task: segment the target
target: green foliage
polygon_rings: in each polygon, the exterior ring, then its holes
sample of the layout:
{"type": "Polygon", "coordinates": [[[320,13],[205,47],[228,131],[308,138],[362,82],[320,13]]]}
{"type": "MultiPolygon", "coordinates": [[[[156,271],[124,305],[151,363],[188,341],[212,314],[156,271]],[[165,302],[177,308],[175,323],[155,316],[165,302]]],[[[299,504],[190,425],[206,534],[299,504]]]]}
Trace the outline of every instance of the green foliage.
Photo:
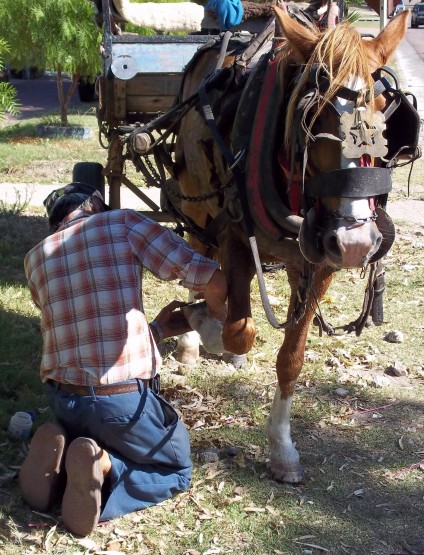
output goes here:
{"type": "Polygon", "coordinates": [[[18,216],[24,213],[27,208],[29,207],[31,199],[31,194],[27,189],[24,195],[21,195],[17,189],[15,192],[15,198],[11,204],[5,201],[0,199],[0,216],[11,216],[13,215],[18,216]]]}
{"type": "MultiPolygon", "coordinates": [[[[4,118],[5,111],[15,115],[19,112],[18,107],[19,105],[16,99],[16,92],[14,88],[10,83],[4,82],[0,82],[0,123],[4,118]]],[[[9,51],[9,47],[5,40],[0,37],[0,71],[3,67],[3,55],[9,51]]]]}
{"type": "Polygon", "coordinates": [[[3,0],[0,4],[0,35],[8,41],[12,54],[9,59],[17,68],[32,65],[53,70],[61,69],[71,75],[78,73],[94,74],[100,69],[100,58],[99,54],[100,32],[94,22],[91,4],[86,0],[34,0],[30,2],[23,0],[3,0]]]}
{"type": "Polygon", "coordinates": [[[26,0],[2,0],[0,7],[0,34],[9,42],[11,55],[9,60],[19,69],[31,64],[58,72],[59,98],[61,110],[61,125],[67,125],[67,111],[71,94],[64,96],[61,78],[63,72],[72,76],[71,93],[75,90],[80,74],[94,75],[100,70],[101,64],[99,49],[101,34],[94,21],[91,3],[86,0],[34,0],[30,3],[26,0]]]}

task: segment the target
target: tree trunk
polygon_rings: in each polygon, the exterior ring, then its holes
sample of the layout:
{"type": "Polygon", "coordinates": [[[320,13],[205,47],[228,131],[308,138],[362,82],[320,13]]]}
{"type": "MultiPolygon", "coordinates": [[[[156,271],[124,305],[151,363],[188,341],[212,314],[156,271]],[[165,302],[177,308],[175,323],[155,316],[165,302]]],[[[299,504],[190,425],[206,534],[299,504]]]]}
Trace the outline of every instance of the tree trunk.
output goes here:
{"type": "Polygon", "coordinates": [[[74,73],[72,77],[72,82],[65,96],[64,89],[64,85],[62,71],[61,66],[58,66],[57,71],[57,87],[59,103],[61,124],[63,126],[68,126],[68,110],[71,99],[77,88],[80,73],[74,73]]]}

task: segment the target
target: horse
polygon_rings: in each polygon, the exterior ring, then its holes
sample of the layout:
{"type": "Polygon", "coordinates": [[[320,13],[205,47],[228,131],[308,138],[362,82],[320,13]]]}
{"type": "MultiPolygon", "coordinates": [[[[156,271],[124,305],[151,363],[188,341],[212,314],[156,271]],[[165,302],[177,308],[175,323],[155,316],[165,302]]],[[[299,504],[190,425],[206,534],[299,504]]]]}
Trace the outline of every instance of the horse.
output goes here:
{"type": "Polygon", "coordinates": [[[343,22],[328,30],[305,26],[281,7],[275,6],[275,23],[282,36],[274,38],[272,48],[247,73],[244,84],[236,70],[240,60],[236,54],[207,49],[200,53],[187,70],[182,87],[181,101],[198,94],[202,103],[183,117],[178,130],[175,148],[176,176],[181,192],[181,210],[194,229],[189,238],[190,245],[203,254],[217,257],[228,280],[228,313],[221,332],[225,351],[239,355],[247,354],[254,344],[255,326],[252,318],[250,292],[251,281],[259,269],[255,261],[284,264],[291,291],[287,322],[278,326],[284,328],[284,338],[276,359],[277,387],[266,427],[269,446],[271,470],[275,480],[297,484],[304,479],[299,454],[291,438],[290,415],[295,385],[303,365],[306,339],[312,319],[319,314],[319,303],[329,286],[335,272],[341,269],[375,267],[388,251],[394,239],[394,227],[384,208],[391,187],[390,164],[402,149],[391,143],[396,133],[385,130],[383,113],[393,100],[393,90],[382,76],[382,70],[405,35],[408,16],[406,12],[394,17],[375,38],[363,38],[353,25],[343,22]],[[233,75],[230,86],[221,73],[233,75]],[[218,84],[216,97],[210,77],[218,84]]]}

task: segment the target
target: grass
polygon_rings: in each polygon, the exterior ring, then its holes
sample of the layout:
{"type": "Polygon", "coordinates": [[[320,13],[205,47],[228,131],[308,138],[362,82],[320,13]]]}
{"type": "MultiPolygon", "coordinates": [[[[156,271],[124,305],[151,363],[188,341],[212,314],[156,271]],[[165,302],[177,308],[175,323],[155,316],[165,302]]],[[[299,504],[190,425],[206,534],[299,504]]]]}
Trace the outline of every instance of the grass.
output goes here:
{"type": "MultiPolygon", "coordinates": [[[[361,337],[320,337],[315,327],[309,335],[305,367],[297,388],[292,424],[306,473],[306,483],[296,488],[273,481],[268,468],[268,452],[263,429],[272,400],[275,385],[274,362],[282,334],[268,325],[261,310],[256,282],[252,292],[259,335],[243,369],[232,371],[218,357],[204,356],[190,372],[173,359],[174,340],[167,340],[162,347],[165,362],[163,376],[164,393],[174,403],[190,430],[194,464],[193,486],[188,492],[146,511],[127,515],[97,529],[87,540],[73,538],[61,525],[58,511],[46,516],[31,511],[19,497],[16,474],[25,454],[26,444],[9,438],[6,430],[11,415],[17,410],[34,410],[37,426],[48,419],[38,373],[40,355],[39,318],[26,289],[21,260],[29,248],[47,234],[46,220],[26,209],[18,213],[0,212],[0,345],[2,378],[0,386],[0,546],[6,555],[37,553],[98,553],[107,549],[121,553],[187,555],[237,552],[245,555],[321,553],[346,554],[424,553],[422,521],[424,475],[418,464],[424,459],[424,444],[422,347],[423,333],[422,318],[423,254],[422,236],[415,228],[398,228],[398,238],[387,261],[386,324],[366,329],[361,337]],[[408,368],[408,377],[390,378],[384,387],[378,387],[374,377],[384,375],[384,368],[398,360],[408,368]],[[385,332],[395,329],[404,332],[405,343],[393,344],[384,341],[385,332]],[[339,398],[334,392],[339,386],[347,390],[346,398],[339,398]],[[218,460],[205,459],[205,452],[221,454],[218,460]],[[411,262],[419,271],[409,272],[403,267],[411,262]]],[[[354,318],[361,303],[364,284],[356,271],[340,272],[322,306],[327,318],[336,324],[354,318]]],[[[163,283],[146,274],[144,297],[149,318],[172,297],[185,298],[179,285],[163,283]]],[[[287,291],[284,271],[266,275],[268,291],[277,301],[276,311],[283,314],[287,291]]]]}
{"type": "Polygon", "coordinates": [[[45,116],[32,118],[13,125],[7,125],[0,129],[0,181],[34,183],[70,182],[72,175],[72,168],[76,162],[85,161],[99,162],[105,164],[107,155],[105,150],[99,146],[97,120],[94,108],[90,108],[84,112],[72,111],[69,118],[70,124],[91,127],[93,131],[92,138],[81,141],[73,139],[53,139],[37,137],[37,126],[46,124],[52,119],[45,116]]]}

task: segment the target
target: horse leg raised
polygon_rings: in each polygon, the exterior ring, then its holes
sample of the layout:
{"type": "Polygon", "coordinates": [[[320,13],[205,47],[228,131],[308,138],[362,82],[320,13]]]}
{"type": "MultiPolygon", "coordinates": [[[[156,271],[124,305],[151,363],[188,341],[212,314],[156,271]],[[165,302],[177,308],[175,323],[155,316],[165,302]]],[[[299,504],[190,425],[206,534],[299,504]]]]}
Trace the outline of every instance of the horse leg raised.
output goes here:
{"type": "MultiPolygon", "coordinates": [[[[200,343],[199,334],[195,331],[190,331],[177,337],[177,346],[176,350],[175,355],[176,360],[184,364],[190,365],[194,364],[199,357],[200,353],[199,349],[200,343]]],[[[194,302],[194,294],[190,291],[188,298],[188,302],[194,302]]]]}
{"type": "Polygon", "coordinates": [[[250,292],[250,284],[255,273],[255,269],[250,248],[237,235],[241,232],[235,224],[228,229],[220,238],[220,257],[223,269],[226,275],[228,284],[228,314],[223,330],[223,341],[226,351],[238,355],[245,355],[252,347],[256,332],[251,313],[250,292]]]}
{"type": "MultiPolygon", "coordinates": [[[[277,480],[292,483],[300,483],[303,478],[303,471],[299,461],[299,454],[291,438],[290,419],[293,394],[297,379],[303,366],[305,347],[309,326],[314,314],[310,304],[315,305],[312,299],[308,304],[304,317],[295,325],[286,329],[284,340],[277,357],[276,368],[278,381],[272,407],[267,424],[267,434],[269,443],[272,474],[277,480]]],[[[333,272],[329,267],[323,267],[316,270],[313,286],[318,300],[322,298],[331,283],[333,272]]],[[[288,277],[292,290],[289,314],[292,313],[297,294],[298,273],[288,270],[288,277]]]]}
{"type": "MultiPolygon", "coordinates": [[[[199,334],[195,331],[191,331],[177,337],[177,346],[175,354],[175,359],[184,364],[190,365],[194,364],[199,357],[200,353],[199,349],[200,343],[200,339],[199,334]]],[[[206,210],[202,203],[193,203],[182,201],[182,206],[183,212],[191,218],[199,227],[204,228],[208,219],[206,210]]],[[[190,234],[188,240],[189,246],[204,256],[208,256],[211,258],[215,258],[210,248],[203,244],[197,239],[190,234]]],[[[185,180],[193,188],[191,177],[187,172],[183,172],[185,180]]],[[[189,291],[188,298],[188,302],[193,302],[195,299],[195,294],[189,291]]]]}

